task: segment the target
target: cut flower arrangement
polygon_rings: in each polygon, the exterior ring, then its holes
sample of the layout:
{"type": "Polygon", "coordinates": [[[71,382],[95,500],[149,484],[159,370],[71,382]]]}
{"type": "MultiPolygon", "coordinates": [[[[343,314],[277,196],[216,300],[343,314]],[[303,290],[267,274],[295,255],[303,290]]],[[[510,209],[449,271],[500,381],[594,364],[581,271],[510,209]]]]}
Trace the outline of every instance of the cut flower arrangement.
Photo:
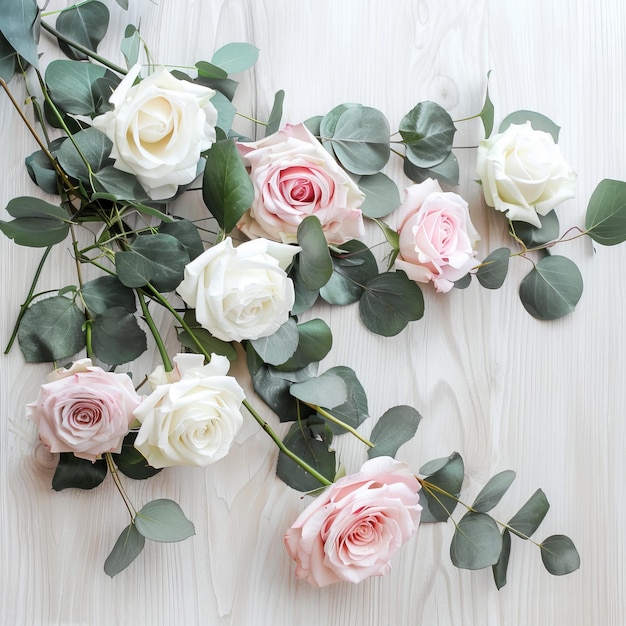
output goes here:
{"type": "Polygon", "coordinates": [[[550,505],[540,488],[505,522],[490,515],[516,477],[510,469],[494,475],[470,503],[463,500],[464,465],[459,452],[414,468],[393,458],[400,446],[414,436],[421,418],[415,407],[393,406],[377,420],[367,440],[357,429],[368,417],[367,396],[354,370],[342,365],[320,373],[318,364],[332,349],[332,329],[311,313],[318,298],[338,307],[354,304],[365,331],[393,337],[424,314],[421,285],[443,294],[476,281],[490,290],[503,285],[511,258],[525,257],[533,266],[518,288],[522,304],[532,316],[549,321],[572,312],[583,291],[581,275],[573,261],[551,252],[559,242],[584,235],[605,246],[626,241],[626,183],[602,180],[589,201],[585,226],[561,231],[554,207],[575,195],[575,176],[558,149],[558,127],[539,113],[518,110],[493,130],[494,110],[488,94],[480,114],[486,136],[478,145],[477,172],[486,203],[509,219],[511,242],[479,260],[476,247],[479,238],[466,201],[452,190],[461,175],[452,149],[456,125],[445,110],[433,102],[420,102],[403,117],[395,134],[381,111],[360,104],[342,103],[325,114],[293,124],[282,124],[283,92],[277,93],[268,121],[256,123],[261,138],[244,137],[234,129],[236,81],[231,77],[255,64],[258,51],[247,43],[229,43],[189,72],[154,65],[136,26],[128,25],[120,49],[125,68],[101,57],[96,50],[107,29],[109,9],[98,0],[89,0],[59,12],[53,25],[32,0],[5,3],[0,32],[0,84],[40,147],[25,160],[30,177],[52,200],[24,196],[10,200],[0,230],[17,244],[45,250],[7,349],[17,340],[27,362],[52,362],[55,368],[25,411],[37,426],[39,438],[59,459],[52,483],[54,490],[95,488],[110,474],[129,512],[129,521],[104,563],[106,574],[117,575],[140,554],[146,539],[169,542],[189,538],[195,529],[176,503],[163,497],[137,509],[124,490],[124,479],[147,479],[170,465],[207,466],[227,455],[244,419],[254,418],[278,448],[277,474],[289,487],[316,497],[285,533],[284,542],[299,577],[318,587],[388,573],[392,557],[423,523],[451,521],[454,527],[449,555],[455,566],[469,569],[492,568],[496,586],[504,586],[513,535],[537,545],[547,571],[560,576],[578,569],[581,560],[572,540],[563,534],[532,540],[550,505]],[[76,284],[38,293],[37,282],[51,249],[58,244],[69,248],[68,261],[76,265],[76,284]],[[229,369],[234,359],[245,359],[255,393],[290,428],[284,439],[263,419],[229,369]],[[333,438],[347,432],[363,441],[368,459],[358,472],[345,474],[332,449],[333,438]],[[198,178],[213,233],[184,216],[184,196],[198,178]],[[389,249],[387,268],[381,269],[363,239],[365,219],[376,222],[389,249]],[[161,308],[176,329],[182,348],[170,355],[153,313],[161,308]],[[37,43],[42,29],[57,39],[66,60],[39,59],[37,43]],[[26,81],[32,113],[24,114],[9,85],[20,76],[36,78],[37,90],[26,81]],[[148,349],[148,335],[163,364],[147,376],[131,364],[148,349]],[[405,195],[382,170],[395,157],[403,158],[405,195]],[[396,230],[382,220],[396,210],[396,230]],[[86,280],[83,265],[99,275],[86,280]],[[148,63],[138,64],[143,49],[148,63]]]}

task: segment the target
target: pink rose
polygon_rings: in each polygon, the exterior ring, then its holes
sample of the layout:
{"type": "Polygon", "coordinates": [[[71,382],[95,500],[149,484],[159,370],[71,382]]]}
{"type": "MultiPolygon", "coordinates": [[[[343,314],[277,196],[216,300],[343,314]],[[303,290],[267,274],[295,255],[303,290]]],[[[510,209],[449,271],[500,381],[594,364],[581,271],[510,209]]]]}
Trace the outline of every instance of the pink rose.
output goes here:
{"type": "Polygon", "coordinates": [[[286,125],[285,129],[256,142],[238,144],[240,152],[249,162],[255,194],[251,207],[236,226],[250,238],[262,237],[285,243],[296,243],[297,227],[306,216],[315,215],[319,218],[328,243],[341,244],[351,239],[362,237],[364,233],[364,224],[360,208],[365,196],[353,181],[307,129],[303,124],[286,125]]]}
{"type": "Polygon", "coordinates": [[[93,461],[105,452],[120,452],[123,439],[128,432],[130,423],[134,420],[133,411],[140,403],[143,398],[136,393],[129,375],[107,372],[93,365],[91,359],[82,359],[74,362],[70,369],[61,368],[54,371],[48,376],[49,382],[41,386],[37,401],[26,405],[26,414],[37,424],[40,438],[52,453],[71,452],[77,457],[93,461]]]}
{"type": "Polygon", "coordinates": [[[471,221],[467,202],[457,194],[449,192],[443,192],[438,182],[430,178],[422,183],[413,185],[406,190],[405,198],[399,209],[398,220],[399,243],[400,251],[395,267],[405,272],[410,279],[419,282],[427,282],[432,280],[438,292],[446,292],[475,265],[476,252],[473,247],[480,238],[471,221]]]}
{"type": "Polygon", "coordinates": [[[286,533],[284,539],[287,550],[296,563],[296,576],[319,588],[342,580],[357,583],[372,575],[385,575],[391,570],[390,559],[416,530],[420,519],[419,491],[420,484],[407,465],[388,457],[377,457],[366,462],[358,473],[342,478],[332,485],[305,510],[286,533]]]}

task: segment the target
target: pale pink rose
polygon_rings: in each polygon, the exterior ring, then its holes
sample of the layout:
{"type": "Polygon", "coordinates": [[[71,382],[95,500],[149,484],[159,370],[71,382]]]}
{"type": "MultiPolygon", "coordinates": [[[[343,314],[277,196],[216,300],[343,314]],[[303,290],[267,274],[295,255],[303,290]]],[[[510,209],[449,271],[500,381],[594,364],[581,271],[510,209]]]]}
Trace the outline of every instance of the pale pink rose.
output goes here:
{"type": "Polygon", "coordinates": [[[93,365],[91,359],[82,359],[74,362],[70,369],[61,368],[54,371],[48,377],[49,382],[41,386],[37,401],[26,405],[26,414],[37,424],[40,439],[53,453],[70,452],[77,457],[93,461],[106,452],[120,453],[123,439],[128,432],[130,423],[134,420],[133,412],[143,398],[137,394],[128,375],[107,372],[93,365]]]}
{"type": "Polygon", "coordinates": [[[342,478],[332,485],[305,510],[285,534],[284,541],[289,554],[296,562],[296,577],[319,587],[342,581],[357,583],[370,576],[386,575],[391,570],[390,559],[418,528],[421,511],[418,492],[420,484],[407,465],[388,457],[377,457],[366,462],[358,473],[342,478]]]}
{"type": "Polygon", "coordinates": [[[248,162],[251,168],[250,174],[255,194],[251,207],[237,224],[238,228],[250,238],[262,237],[285,243],[296,243],[297,226],[308,216],[314,215],[319,219],[328,243],[341,244],[351,239],[363,237],[364,225],[360,208],[365,196],[350,177],[335,161],[303,124],[285,126],[283,130],[256,142],[238,144],[240,152],[248,162]]]}
{"type": "Polygon", "coordinates": [[[467,202],[457,194],[449,192],[443,192],[438,182],[432,179],[428,179],[422,183],[413,185],[406,189],[404,201],[398,210],[399,254],[395,264],[396,268],[405,272],[410,279],[419,282],[433,282],[438,292],[446,292],[475,265],[476,252],[475,245],[480,238],[471,221],[467,202]]]}

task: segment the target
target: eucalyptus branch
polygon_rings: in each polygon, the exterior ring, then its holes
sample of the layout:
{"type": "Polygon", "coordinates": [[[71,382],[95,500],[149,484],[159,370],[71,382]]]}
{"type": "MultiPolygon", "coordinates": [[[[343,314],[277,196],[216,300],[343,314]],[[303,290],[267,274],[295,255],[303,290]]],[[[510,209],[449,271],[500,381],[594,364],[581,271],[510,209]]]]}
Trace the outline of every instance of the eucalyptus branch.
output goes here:
{"type": "Polygon", "coordinates": [[[350,433],[366,445],[372,449],[376,445],[361,435],[358,431],[348,424],[344,422],[330,413],[325,409],[315,404],[304,402],[303,403],[312,408],[320,415],[339,426],[343,429],[350,433]]]}
{"type": "Polygon", "coordinates": [[[114,462],[110,452],[106,452],[104,455],[107,465],[117,489],[120,494],[129,513],[132,522],[136,516],[137,512],[125,491],[119,477],[117,467],[114,462]]]}

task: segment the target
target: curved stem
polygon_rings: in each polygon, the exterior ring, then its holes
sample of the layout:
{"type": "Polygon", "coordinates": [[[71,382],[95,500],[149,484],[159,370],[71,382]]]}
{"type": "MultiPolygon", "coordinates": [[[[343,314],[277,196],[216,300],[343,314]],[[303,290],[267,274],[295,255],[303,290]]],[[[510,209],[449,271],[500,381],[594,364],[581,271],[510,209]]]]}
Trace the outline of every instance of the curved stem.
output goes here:
{"type": "Polygon", "coordinates": [[[120,494],[129,513],[132,522],[136,516],[137,512],[133,506],[124,489],[120,480],[117,467],[114,462],[110,451],[104,454],[107,465],[117,489],[120,494]]]}
{"type": "Polygon", "coordinates": [[[172,371],[173,367],[163,340],[145,301],[142,292],[137,290],[138,299],[145,319],[149,327],[158,349],[164,368],[166,372],[172,371]]]}
{"type": "Polygon", "coordinates": [[[321,407],[310,403],[305,402],[303,403],[312,408],[320,415],[339,426],[343,429],[350,433],[366,445],[372,449],[376,445],[361,435],[351,426],[342,421],[321,407]]]}

